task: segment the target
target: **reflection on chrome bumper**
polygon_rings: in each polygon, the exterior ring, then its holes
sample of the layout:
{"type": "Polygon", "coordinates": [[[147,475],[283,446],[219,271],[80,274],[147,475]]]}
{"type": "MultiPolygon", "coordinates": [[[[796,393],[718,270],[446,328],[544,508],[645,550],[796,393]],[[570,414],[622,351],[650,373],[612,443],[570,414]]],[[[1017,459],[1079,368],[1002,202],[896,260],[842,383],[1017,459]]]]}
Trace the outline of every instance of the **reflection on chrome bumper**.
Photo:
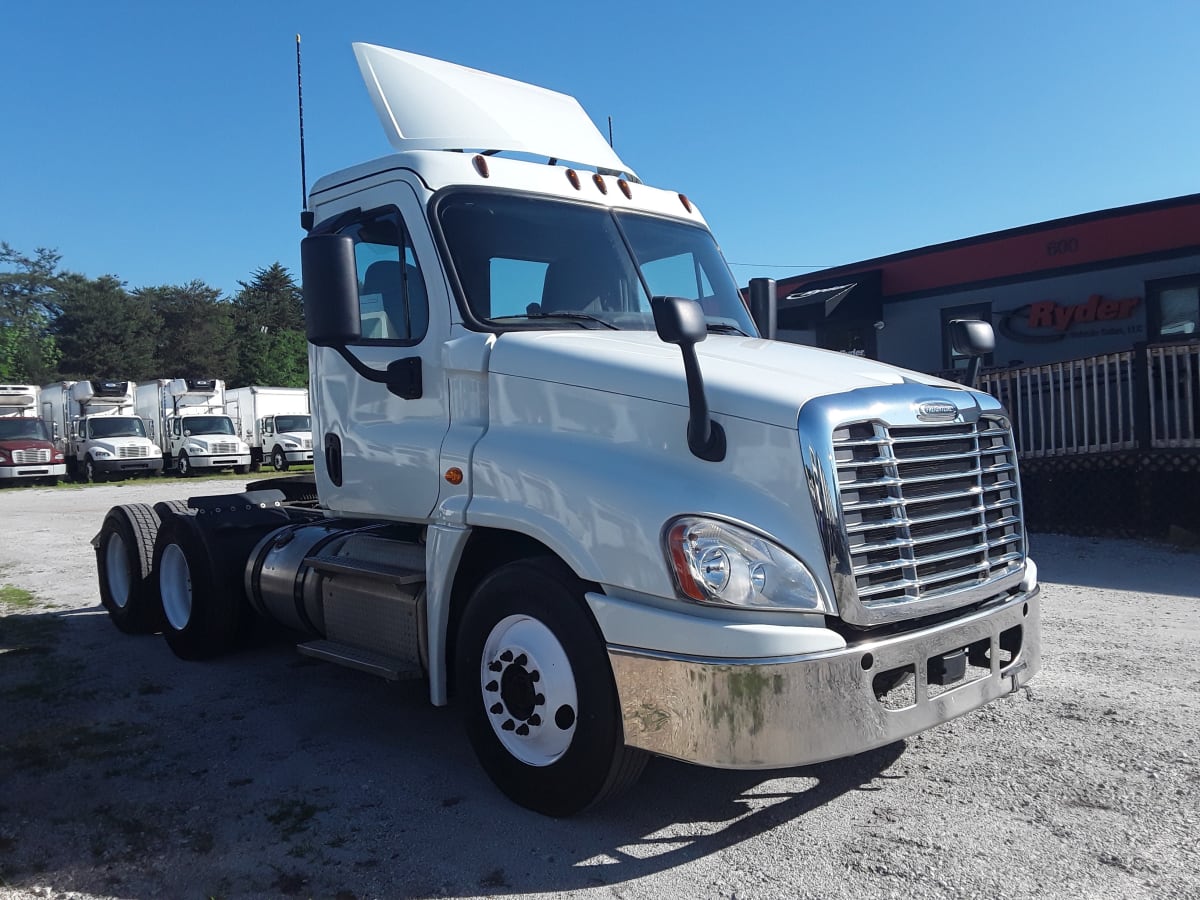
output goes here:
{"type": "Polygon", "coordinates": [[[626,743],[665,756],[720,768],[755,769],[804,765],[855,754],[916,734],[977,708],[1026,684],[1040,668],[1040,601],[1036,587],[996,606],[914,632],[862,641],[839,651],[785,659],[753,660],[696,659],[610,646],[609,653],[621,703],[626,743]],[[932,683],[930,662],[957,651],[972,659],[964,678],[942,687],[932,683]],[[897,680],[889,675],[907,669],[912,673],[906,684],[880,698],[876,695],[897,680]]]}

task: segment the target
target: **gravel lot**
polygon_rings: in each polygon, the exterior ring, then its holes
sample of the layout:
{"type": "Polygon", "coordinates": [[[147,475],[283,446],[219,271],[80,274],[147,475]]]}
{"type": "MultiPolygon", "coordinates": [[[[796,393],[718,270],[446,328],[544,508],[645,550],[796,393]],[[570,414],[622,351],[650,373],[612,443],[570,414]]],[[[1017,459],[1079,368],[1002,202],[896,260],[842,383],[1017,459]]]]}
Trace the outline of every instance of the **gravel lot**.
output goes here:
{"type": "Polygon", "coordinates": [[[1200,897],[1200,553],[1151,544],[1035,534],[1033,542],[1044,588],[1044,670],[1030,688],[928,734],[859,757],[783,773],[720,772],[654,759],[634,792],[597,811],[564,822],[545,819],[508,803],[478,769],[453,712],[429,707],[419,682],[394,684],[301,657],[279,639],[212,663],[176,661],[160,638],[120,635],[99,606],[91,539],[110,505],[239,490],[239,481],[192,481],[0,490],[0,583],[35,593],[33,605],[0,600],[0,897],[460,897],[516,895],[641,898],[1086,897],[1200,897]]]}

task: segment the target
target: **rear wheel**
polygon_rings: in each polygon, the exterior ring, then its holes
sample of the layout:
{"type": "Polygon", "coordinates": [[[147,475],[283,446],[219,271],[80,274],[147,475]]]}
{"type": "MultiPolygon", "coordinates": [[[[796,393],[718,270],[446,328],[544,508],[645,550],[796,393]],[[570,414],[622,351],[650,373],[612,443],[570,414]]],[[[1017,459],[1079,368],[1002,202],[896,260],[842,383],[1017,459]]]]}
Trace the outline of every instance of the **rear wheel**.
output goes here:
{"type": "Polygon", "coordinates": [[[558,561],[548,557],[509,563],[481,582],[464,613],[456,651],[459,700],[468,735],[483,768],[502,791],[518,804],[550,816],[569,816],[613,796],[634,784],[648,758],[644,752],[624,746],[620,708],[603,639],[586,606],[581,583],[558,561]]]}
{"type": "Polygon", "coordinates": [[[152,576],[152,564],[155,538],[161,521],[153,508],[146,504],[130,504],[113,507],[106,516],[95,542],[101,601],[115,626],[123,632],[132,634],[153,632],[160,626],[161,613],[156,584],[152,576]]]}
{"type": "Polygon", "coordinates": [[[155,542],[154,565],[162,607],[164,636],[172,651],[182,659],[197,660],[218,656],[233,650],[240,633],[243,614],[241,572],[237,567],[225,566],[218,569],[211,557],[195,517],[191,515],[171,515],[164,518],[155,542]]]}

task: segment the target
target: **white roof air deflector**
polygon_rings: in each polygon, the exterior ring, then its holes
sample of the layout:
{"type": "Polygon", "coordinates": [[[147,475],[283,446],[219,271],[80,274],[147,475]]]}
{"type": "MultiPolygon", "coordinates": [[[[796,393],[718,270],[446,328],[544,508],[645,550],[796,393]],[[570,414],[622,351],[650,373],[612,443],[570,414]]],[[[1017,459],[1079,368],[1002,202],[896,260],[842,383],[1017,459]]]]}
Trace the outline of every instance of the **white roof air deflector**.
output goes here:
{"type": "Polygon", "coordinates": [[[363,78],[392,147],[399,151],[421,149],[514,151],[568,161],[614,172],[634,174],[613,151],[575,98],[561,93],[447,62],[365,43],[352,44],[363,78]]]}

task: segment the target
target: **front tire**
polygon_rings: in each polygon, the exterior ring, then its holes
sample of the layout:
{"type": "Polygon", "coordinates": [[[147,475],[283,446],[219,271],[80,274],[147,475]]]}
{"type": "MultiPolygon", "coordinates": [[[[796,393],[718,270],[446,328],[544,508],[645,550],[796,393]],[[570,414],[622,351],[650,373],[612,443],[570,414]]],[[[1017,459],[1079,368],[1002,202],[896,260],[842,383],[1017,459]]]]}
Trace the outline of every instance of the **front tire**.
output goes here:
{"type": "Polygon", "coordinates": [[[95,544],[101,601],[114,625],[121,631],[128,634],[150,633],[160,628],[161,612],[156,583],[152,576],[153,551],[160,518],[149,504],[129,504],[113,507],[106,515],[95,544]]]}
{"type": "Polygon", "coordinates": [[[290,466],[285,453],[278,447],[272,452],[272,465],[276,471],[287,471],[290,466]]]}
{"type": "Polygon", "coordinates": [[[243,617],[241,573],[237,567],[223,566],[219,568],[212,559],[194,515],[165,516],[157,536],[154,552],[154,565],[162,607],[164,636],[173,653],[182,659],[199,660],[223,655],[234,648],[240,635],[243,617]]]}
{"type": "Polygon", "coordinates": [[[582,585],[558,560],[547,557],[514,562],[501,567],[480,584],[467,606],[460,626],[456,651],[459,700],[468,736],[482,765],[495,784],[516,803],[549,816],[569,816],[618,794],[635,782],[647,760],[645,752],[625,746],[618,698],[602,635],[587,608],[582,585]]]}
{"type": "Polygon", "coordinates": [[[176,469],[180,477],[188,477],[193,474],[194,470],[186,452],[181,452],[176,462],[176,469]]]}
{"type": "Polygon", "coordinates": [[[99,470],[95,462],[89,454],[85,459],[83,469],[83,481],[86,483],[100,483],[104,481],[104,476],[99,470]]]}

